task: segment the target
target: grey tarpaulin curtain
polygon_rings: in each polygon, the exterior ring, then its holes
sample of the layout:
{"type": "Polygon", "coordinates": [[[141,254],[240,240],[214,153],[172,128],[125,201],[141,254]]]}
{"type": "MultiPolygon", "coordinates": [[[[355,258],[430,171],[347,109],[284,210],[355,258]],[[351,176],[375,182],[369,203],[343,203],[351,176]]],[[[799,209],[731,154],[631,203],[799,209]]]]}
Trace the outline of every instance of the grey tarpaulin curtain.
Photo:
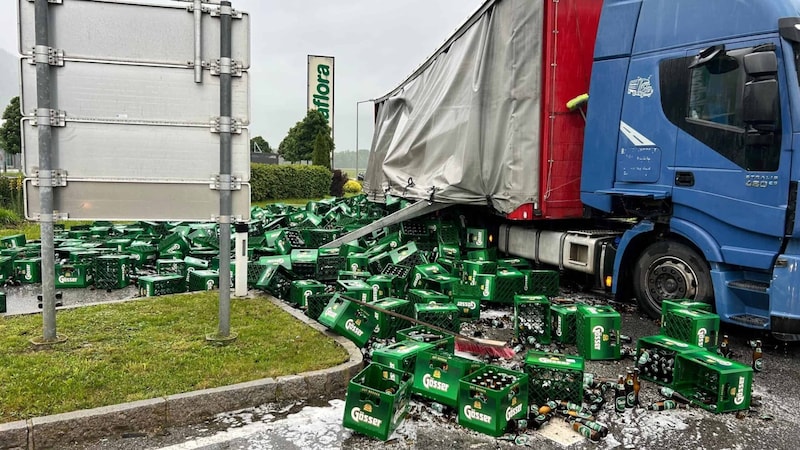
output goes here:
{"type": "Polygon", "coordinates": [[[398,88],[377,101],[378,112],[364,187],[372,197],[381,198],[384,193],[416,199],[430,199],[432,194],[437,202],[482,205],[489,204],[502,213],[511,212],[523,203],[535,203],[539,193],[539,147],[543,10],[543,2],[528,0],[490,0],[438,51],[398,88]]]}

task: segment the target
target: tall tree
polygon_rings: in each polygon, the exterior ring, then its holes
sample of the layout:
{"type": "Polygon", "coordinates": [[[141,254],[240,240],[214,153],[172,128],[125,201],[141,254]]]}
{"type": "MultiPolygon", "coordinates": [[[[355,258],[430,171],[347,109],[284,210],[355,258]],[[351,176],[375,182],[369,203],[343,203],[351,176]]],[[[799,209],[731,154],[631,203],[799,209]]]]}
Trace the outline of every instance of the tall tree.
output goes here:
{"type": "Polygon", "coordinates": [[[334,148],[334,143],[329,133],[321,132],[317,134],[314,142],[312,158],[312,163],[330,169],[331,163],[330,155],[334,148]]]}
{"type": "Polygon", "coordinates": [[[12,99],[10,103],[6,108],[2,116],[5,121],[2,127],[0,127],[0,146],[7,154],[17,154],[21,152],[21,138],[20,121],[22,117],[20,109],[20,100],[18,96],[12,99]]]}
{"type": "Polygon", "coordinates": [[[299,122],[289,130],[287,135],[281,143],[278,152],[283,158],[291,162],[306,161],[311,160],[314,147],[314,142],[318,134],[322,133],[331,134],[331,130],[326,119],[321,112],[315,109],[310,109],[303,120],[299,122]]]}
{"type": "Polygon", "coordinates": [[[273,153],[273,149],[271,148],[269,143],[261,136],[256,136],[250,140],[250,149],[251,153],[259,152],[268,153],[273,153]]]}

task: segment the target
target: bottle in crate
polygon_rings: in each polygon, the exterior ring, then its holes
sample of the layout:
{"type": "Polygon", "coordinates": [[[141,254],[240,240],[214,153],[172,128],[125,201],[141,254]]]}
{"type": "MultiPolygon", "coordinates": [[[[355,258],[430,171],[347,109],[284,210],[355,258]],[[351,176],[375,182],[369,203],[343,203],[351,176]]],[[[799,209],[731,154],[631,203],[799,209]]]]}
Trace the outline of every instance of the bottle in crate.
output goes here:
{"type": "Polygon", "coordinates": [[[666,386],[674,387],[674,379],[676,363],[676,356],[680,354],[688,354],[701,351],[701,348],[686,343],[673,338],[661,335],[641,337],[637,343],[637,350],[635,358],[636,367],[640,370],[640,377],[645,380],[666,386]]]}
{"type": "Polygon", "coordinates": [[[523,342],[528,342],[528,338],[533,338],[538,342],[544,344],[549,344],[551,340],[550,303],[547,297],[540,295],[536,296],[522,295],[516,295],[514,298],[514,325],[515,337],[523,342]]]}
{"type": "Polygon", "coordinates": [[[514,419],[526,418],[528,411],[528,375],[493,365],[488,365],[483,368],[462,378],[459,383],[458,421],[461,426],[495,437],[502,435],[514,419]]]}
{"type": "Polygon", "coordinates": [[[590,306],[581,304],[577,306],[576,317],[576,340],[578,353],[588,360],[620,360],[620,338],[621,318],[619,313],[609,306],[590,306]]]}
{"type": "Polygon", "coordinates": [[[722,357],[709,351],[702,350],[697,352],[678,354],[676,358],[674,390],[690,399],[692,403],[714,413],[721,413],[748,409],[751,401],[753,372],[752,367],[722,357]]]}

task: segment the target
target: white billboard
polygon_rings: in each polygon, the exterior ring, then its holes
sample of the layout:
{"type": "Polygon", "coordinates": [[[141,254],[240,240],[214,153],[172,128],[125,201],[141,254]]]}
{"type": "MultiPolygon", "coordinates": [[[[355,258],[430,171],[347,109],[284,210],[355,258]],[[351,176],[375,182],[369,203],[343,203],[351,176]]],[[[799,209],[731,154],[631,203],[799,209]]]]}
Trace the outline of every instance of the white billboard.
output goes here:
{"type": "Polygon", "coordinates": [[[334,57],[312,55],[308,55],[308,77],[307,106],[308,110],[317,109],[327,118],[333,134],[334,122],[334,57]]]}

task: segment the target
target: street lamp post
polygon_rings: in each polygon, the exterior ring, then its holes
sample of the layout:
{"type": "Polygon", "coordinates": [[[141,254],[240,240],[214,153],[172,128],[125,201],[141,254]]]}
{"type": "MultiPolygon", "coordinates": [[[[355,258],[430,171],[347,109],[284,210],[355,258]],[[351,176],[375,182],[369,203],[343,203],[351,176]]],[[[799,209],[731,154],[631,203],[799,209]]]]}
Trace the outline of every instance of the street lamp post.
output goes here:
{"type": "Polygon", "coordinates": [[[356,163],[356,179],[358,179],[359,171],[359,105],[363,103],[374,102],[373,98],[368,100],[358,101],[356,104],[356,163]]]}

